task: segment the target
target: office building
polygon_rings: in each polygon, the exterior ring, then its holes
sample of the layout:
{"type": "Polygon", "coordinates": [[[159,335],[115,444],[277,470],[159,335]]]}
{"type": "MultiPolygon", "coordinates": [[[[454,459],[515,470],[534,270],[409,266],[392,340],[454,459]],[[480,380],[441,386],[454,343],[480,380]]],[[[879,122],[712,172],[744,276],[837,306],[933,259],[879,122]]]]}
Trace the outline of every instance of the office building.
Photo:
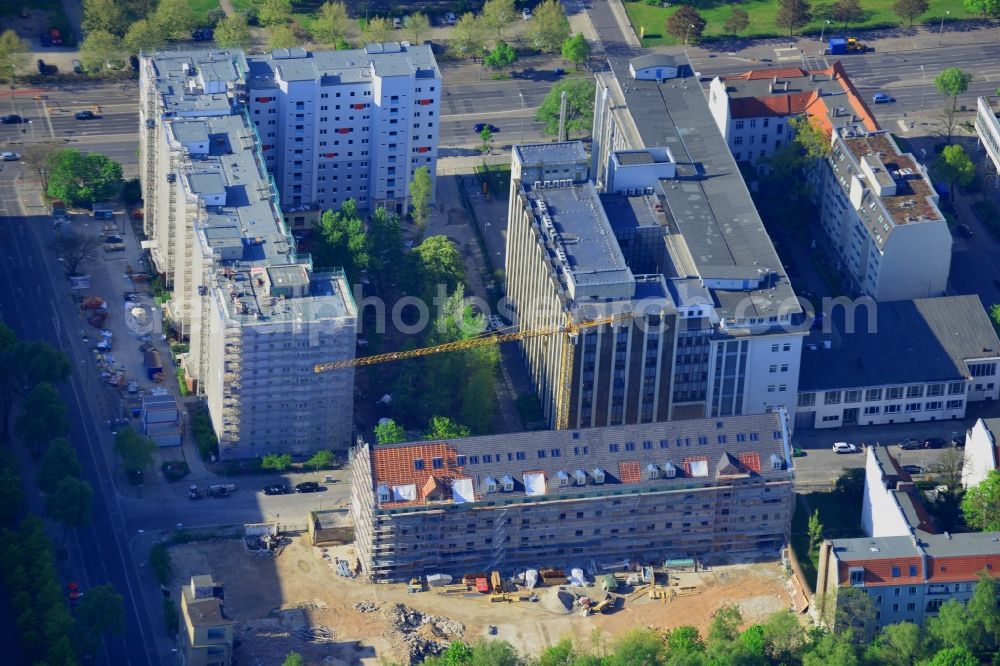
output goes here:
{"type": "Polygon", "coordinates": [[[994,185],[1000,185],[1000,123],[997,112],[994,111],[986,97],[978,97],[977,102],[976,117],[974,121],[974,127],[981,147],[985,150],[993,165],[994,179],[994,185]]]}
{"type": "Polygon", "coordinates": [[[952,534],[938,531],[908,475],[886,449],[874,445],[867,450],[863,521],[866,537],[826,540],[820,547],[814,614],[838,630],[851,626],[868,642],[882,626],[903,622],[921,624],[935,615],[946,601],[956,599],[964,603],[970,599],[980,574],[1000,576],[1000,532],[952,534]],[[867,607],[842,591],[852,588],[869,597],[872,613],[869,617],[862,609],[867,607]]]}
{"type": "Polygon", "coordinates": [[[182,588],[180,610],[183,625],[180,632],[180,648],[177,653],[182,666],[229,666],[232,662],[234,621],[225,616],[223,600],[223,588],[216,585],[210,575],[200,575],[191,577],[190,583],[182,588]]]}
{"type": "Polygon", "coordinates": [[[414,576],[441,573],[460,576],[466,573],[497,570],[506,576],[527,567],[569,568],[620,562],[660,563],[669,558],[692,558],[704,564],[777,557],[787,540],[793,506],[793,473],[784,412],[768,414],[564,431],[535,431],[444,441],[431,441],[372,446],[361,441],[351,452],[351,512],[355,527],[355,548],[363,571],[378,580],[407,580],[414,576]]]}
{"type": "Polygon", "coordinates": [[[977,295],[966,295],[881,303],[835,305],[830,321],[823,321],[828,330],[816,331],[807,339],[803,353],[795,424],[799,428],[834,428],[842,426],[872,425],[965,418],[967,403],[998,399],[1000,388],[1000,341],[977,295]]]}
{"type": "Polygon", "coordinates": [[[778,67],[754,69],[738,74],[714,78],[708,87],[709,107],[713,118],[737,161],[760,162],[794,138],[794,131],[789,122],[792,118],[807,117],[828,134],[836,127],[860,124],[869,132],[881,129],[844,70],[842,63],[838,60],[825,69],[807,70],[797,67],[778,67]]]}
{"type": "MultiPolygon", "coordinates": [[[[707,111],[706,100],[692,77],[675,77],[689,68],[672,57],[645,56],[631,60],[611,60],[612,71],[598,73],[592,153],[589,164],[581,146],[573,143],[518,147],[514,152],[507,240],[507,292],[517,322],[525,329],[592,321],[609,312],[632,311],[632,320],[580,331],[571,370],[568,427],[600,426],[664,420],[761,413],[781,408],[794,409],[802,335],[798,321],[801,309],[734,162],[707,111]]],[[[563,370],[557,345],[537,337],[522,346],[547,418],[554,425],[563,370]]]]}
{"type": "Polygon", "coordinates": [[[182,365],[192,388],[206,398],[222,459],[347,447],[352,429],[353,372],[349,369],[323,374],[313,373],[315,363],[354,357],[357,310],[342,270],[314,270],[309,255],[300,255],[284,221],[277,191],[264,163],[259,137],[245,110],[247,64],[240,51],[178,51],[143,57],[140,62],[143,179],[147,237],[144,245],[173,292],[165,309],[171,322],[191,343],[182,365]]]}
{"type": "Polygon", "coordinates": [[[967,489],[977,485],[986,479],[990,472],[1000,468],[1000,445],[997,441],[997,434],[1000,430],[1000,419],[985,419],[979,418],[968,431],[966,435],[962,475],[962,486],[967,489]]]}
{"type": "Polygon", "coordinates": [[[945,294],[951,261],[952,237],[945,219],[938,206],[939,197],[924,166],[911,154],[902,152],[888,130],[872,132],[860,125],[837,128],[833,133],[831,152],[820,172],[821,224],[839,256],[838,267],[850,279],[853,290],[881,302],[938,296],[945,294]]]}

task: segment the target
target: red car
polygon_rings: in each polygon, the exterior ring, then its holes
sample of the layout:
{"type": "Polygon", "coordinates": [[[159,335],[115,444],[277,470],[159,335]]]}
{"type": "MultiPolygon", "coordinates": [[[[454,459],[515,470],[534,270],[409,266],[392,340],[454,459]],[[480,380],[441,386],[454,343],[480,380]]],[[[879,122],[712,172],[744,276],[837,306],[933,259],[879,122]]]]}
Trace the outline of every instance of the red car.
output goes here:
{"type": "Polygon", "coordinates": [[[79,589],[78,583],[74,582],[70,582],[67,586],[67,594],[70,601],[74,602],[78,601],[82,597],[84,593],[79,589]]]}

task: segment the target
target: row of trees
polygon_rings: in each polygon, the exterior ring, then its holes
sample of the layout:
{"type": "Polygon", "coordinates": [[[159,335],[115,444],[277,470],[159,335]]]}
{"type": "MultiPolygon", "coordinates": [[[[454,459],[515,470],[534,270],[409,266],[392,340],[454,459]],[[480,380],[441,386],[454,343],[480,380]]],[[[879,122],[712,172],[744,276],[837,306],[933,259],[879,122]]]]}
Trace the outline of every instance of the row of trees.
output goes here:
{"type": "Polygon", "coordinates": [[[804,628],[796,615],[787,611],[772,614],[762,622],[745,626],[737,606],[725,606],[716,611],[705,635],[693,626],[680,626],[663,633],[650,629],[637,629],[607,644],[596,631],[590,645],[582,645],[566,639],[547,649],[536,660],[520,655],[515,647],[503,640],[481,641],[471,645],[461,642],[452,643],[445,652],[424,662],[429,666],[528,666],[696,666],[705,665],[862,666],[974,666],[988,662],[995,655],[1000,631],[1000,607],[997,602],[998,583],[985,575],[979,583],[968,608],[955,600],[944,605],[938,618],[929,622],[926,632],[911,622],[887,626],[867,645],[851,630],[833,633],[819,627],[804,628]]]}
{"type": "MultiPolygon", "coordinates": [[[[327,450],[321,450],[314,453],[304,464],[307,468],[311,468],[315,471],[332,468],[336,462],[336,455],[333,451],[327,450]]],[[[268,454],[263,457],[261,465],[263,469],[271,470],[280,472],[290,469],[293,463],[293,457],[289,454],[268,454]]]]}
{"type": "Polygon", "coordinates": [[[153,51],[163,48],[169,40],[190,40],[192,30],[196,27],[197,19],[187,0],[160,0],[154,4],[148,0],[84,0],[82,26],[86,36],[80,48],[81,64],[88,73],[99,75],[109,70],[122,68],[128,56],[144,51],[153,51]]]}

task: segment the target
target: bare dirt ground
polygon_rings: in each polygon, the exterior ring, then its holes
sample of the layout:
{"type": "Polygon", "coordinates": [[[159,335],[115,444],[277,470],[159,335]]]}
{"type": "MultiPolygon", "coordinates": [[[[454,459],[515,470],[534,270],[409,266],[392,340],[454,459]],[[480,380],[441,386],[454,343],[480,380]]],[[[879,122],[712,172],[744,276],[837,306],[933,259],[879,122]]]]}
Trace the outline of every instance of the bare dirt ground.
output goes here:
{"type": "MultiPolygon", "coordinates": [[[[431,652],[457,638],[473,641],[487,634],[489,625],[496,626],[496,637],[508,640],[521,651],[531,655],[567,636],[584,646],[596,639],[609,640],[639,626],[664,630],[686,623],[705,630],[715,609],[732,602],[739,605],[748,624],[791,605],[784,575],[777,563],[722,566],[691,579],[697,593],[652,601],[645,592],[633,594],[616,613],[583,617],[578,612],[558,614],[547,611],[544,603],[492,603],[484,596],[427,592],[408,594],[403,585],[369,584],[338,576],[321,549],[310,547],[304,537],[295,537],[276,559],[250,554],[238,540],[217,540],[183,545],[171,549],[177,588],[192,575],[210,573],[226,588],[226,614],[236,622],[236,656],[242,664],[266,666],[280,663],[289,650],[299,651],[309,663],[330,666],[362,664],[372,666],[390,661],[407,663],[413,655],[431,652]]],[[[328,555],[353,559],[348,548],[330,549],[328,555]]],[[[602,595],[595,590],[587,589],[598,599],[602,595]]]]}

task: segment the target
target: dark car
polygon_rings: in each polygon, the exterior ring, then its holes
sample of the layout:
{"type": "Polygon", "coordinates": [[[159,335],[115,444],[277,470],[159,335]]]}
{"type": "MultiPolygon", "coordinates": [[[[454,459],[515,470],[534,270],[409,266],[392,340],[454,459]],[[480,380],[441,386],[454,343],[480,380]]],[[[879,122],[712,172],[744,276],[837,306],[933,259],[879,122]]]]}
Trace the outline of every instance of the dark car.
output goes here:
{"type": "Polygon", "coordinates": [[[922,446],[921,442],[913,438],[909,438],[900,443],[900,448],[904,450],[916,450],[921,448],[922,446]]]}
{"type": "Polygon", "coordinates": [[[296,485],[295,488],[298,493],[304,493],[319,492],[322,488],[318,483],[314,482],[303,482],[296,485]]]}
{"type": "Polygon", "coordinates": [[[902,466],[903,471],[904,471],[911,475],[916,474],[922,474],[926,472],[925,468],[918,465],[907,464],[902,466]]]}
{"type": "Polygon", "coordinates": [[[873,101],[875,104],[892,103],[896,101],[893,97],[885,93],[880,92],[873,95],[873,101]]]}
{"type": "Polygon", "coordinates": [[[954,438],[950,443],[953,447],[960,448],[964,448],[966,441],[966,435],[962,434],[954,438]]]}
{"type": "Polygon", "coordinates": [[[139,72],[139,61],[137,56],[131,55],[129,58],[130,66],[134,72],[139,72]]]}
{"type": "Polygon", "coordinates": [[[965,238],[973,238],[973,233],[971,227],[967,224],[960,224],[957,228],[960,235],[965,238]]]}
{"type": "Polygon", "coordinates": [[[85,111],[80,111],[74,114],[74,118],[77,120],[86,120],[98,118],[94,112],[87,110],[83,110],[85,111]]]}
{"type": "Polygon", "coordinates": [[[923,448],[928,449],[937,449],[947,447],[947,442],[943,438],[935,437],[924,439],[923,448]]]}
{"type": "Polygon", "coordinates": [[[214,31],[210,28],[197,28],[192,34],[192,39],[195,41],[209,41],[213,39],[214,35],[214,31]]]}
{"type": "Polygon", "coordinates": [[[0,117],[0,123],[5,124],[19,124],[24,122],[25,120],[22,116],[15,114],[11,114],[0,117]]]}
{"type": "Polygon", "coordinates": [[[267,495],[281,495],[288,494],[289,490],[287,486],[283,484],[274,484],[268,486],[263,489],[263,492],[267,495]]]}
{"type": "Polygon", "coordinates": [[[478,134],[482,133],[485,128],[489,128],[491,133],[496,133],[500,131],[499,128],[491,124],[485,123],[478,123],[474,125],[474,131],[478,134]]]}

